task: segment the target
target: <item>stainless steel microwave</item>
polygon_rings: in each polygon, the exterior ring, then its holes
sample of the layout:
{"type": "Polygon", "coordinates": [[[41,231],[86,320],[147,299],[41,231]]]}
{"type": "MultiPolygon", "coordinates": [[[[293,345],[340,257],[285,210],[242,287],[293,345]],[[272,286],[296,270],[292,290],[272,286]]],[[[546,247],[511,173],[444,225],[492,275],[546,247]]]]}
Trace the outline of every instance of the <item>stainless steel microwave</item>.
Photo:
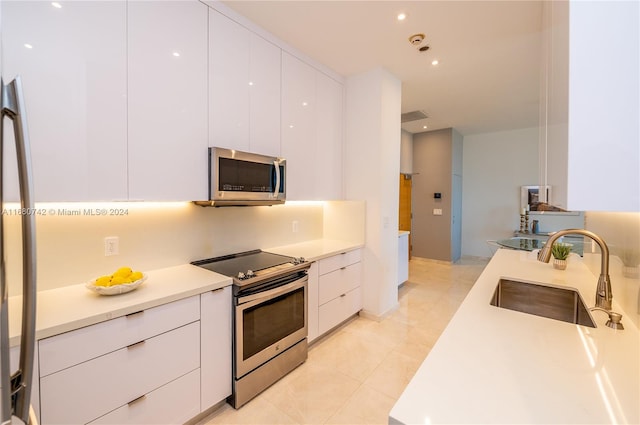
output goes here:
{"type": "Polygon", "coordinates": [[[196,204],[203,206],[249,206],[283,204],[286,199],[286,163],[285,159],[217,147],[209,148],[209,201],[196,201],[196,204]]]}

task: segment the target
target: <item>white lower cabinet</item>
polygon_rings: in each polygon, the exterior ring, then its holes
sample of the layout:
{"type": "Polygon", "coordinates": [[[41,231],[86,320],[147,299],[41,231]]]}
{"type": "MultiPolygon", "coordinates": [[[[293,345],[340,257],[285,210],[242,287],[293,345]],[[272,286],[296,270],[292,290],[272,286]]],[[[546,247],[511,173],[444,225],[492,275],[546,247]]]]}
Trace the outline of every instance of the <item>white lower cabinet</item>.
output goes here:
{"type": "Polygon", "coordinates": [[[320,336],[341,323],[362,309],[362,300],[361,287],[356,288],[343,294],[319,307],[319,330],[320,336]]]}
{"type": "Polygon", "coordinates": [[[348,319],[362,309],[361,278],[361,250],[353,250],[319,260],[313,265],[317,264],[317,269],[312,268],[310,272],[309,295],[309,341],[312,341],[348,319]]]}
{"type": "Polygon", "coordinates": [[[201,294],[201,411],[205,410],[231,395],[232,371],[232,306],[231,285],[221,289],[201,294]]]}
{"type": "Polygon", "coordinates": [[[64,424],[87,423],[138,398],[191,371],[198,369],[200,357],[199,348],[200,328],[198,321],[110,353],[42,378],[40,383],[42,423],[64,424]]]}
{"type": "Polygon", "coordinates": [[[184,423],[226,398],[231,392],[231,286],[169,303],[41,340],[38,344],[40,351],[40,407],[42,424],[83,424],[87,423],[116,424],[172,424],[184,423]]]}
{"type": "Polygon", "coordinates": [[[199,370],[195,370],[145,395],[128,403],[112,412],[101,417],[90,424],[147,424],[151,425],[162,424],[183,424],[200,413],[199,393],[198,388],[200,384],[200,375],[199,370]]]}

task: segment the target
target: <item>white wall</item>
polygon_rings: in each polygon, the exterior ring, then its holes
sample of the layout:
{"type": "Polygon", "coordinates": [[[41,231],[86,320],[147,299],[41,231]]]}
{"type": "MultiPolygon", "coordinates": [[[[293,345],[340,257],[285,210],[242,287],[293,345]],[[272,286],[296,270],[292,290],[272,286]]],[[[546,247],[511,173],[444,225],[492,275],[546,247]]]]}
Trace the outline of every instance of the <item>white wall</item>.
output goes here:
{"type": "Polygon", "coordinates": [[[519,227],[520,195],[520,185],[538,185],[538,127],[508,131],[464,136],[463,145],[463,170],[462,255],[489,257],[493,253],[485,241],[511,237],[519,227]]]}
{"type": "Polygon", "coordinates": [[[397,225],[398,221],[400,145],[401,84],[399,80],[384,69],[378,68],[346,79],[346,127],[344,169],[346,198],[366,201],[366,245],[363,251],[363,304],[364,312],[378,317],[397,306],[397,294],[398,240],[397,225]]]}
{"type": "MultiPolygon", "coordinates": [[[[626,314],[623,325],[627,319],[632,321],[640,327],[640,213],[604,212],[587,211],[585,221],[585,228],[601,236],[606,242],[610,251],[610,266],[609,273],[611,281],[614,302],[621,305],[626,314]]],[[[595,249],[596,255],[585,255],[585,261],[594,274],[593,284],[596,285],[601,265],[599,251],[596,245],[595,249]]],[[[592,300],[586,300],[589,304],[592,300]]]]}
{"type": "MultiPolygon", "coordinates": [[[[285,245],[322,238],[324,230],[324,203],[291,203],[270,207],[203,208],[190,203],[164,203],[160,204],[142,203],[68,204],[43,204],[38,206],[57,213],[36,217],[38,291],[86,282],[100,275],[109,274],[119,267],[127,265],[141,271],[173,266],[200,259],[254,249],[285,245]],[[127,214],[122,216],[64,216],[59,210],[78,211],[103,207],[127,209],[127,214]],[[106,236],[118,236],[120,240],[120,255],[105,257],[103,240],[106,236]],[[298,231],[294,233],[291,225],[294,220],[298,222],[298,231]]],[[[19,295],[21,291],[21,258],[20,221],[18,215],[5,215],[7,274],[10,296],[19,295]]],[[[356,203],[348,203],[343,209],[338,202],[332,202],[332,216],[337,223],[336,215],[341,211],[349,212],[343,218],[342,225],[352,230],[348,240],[358,241],[364,226],[364,208],[356,203]]],[[[340,240],[338,231],[329,229],[332,237],[340,240]]]]}
{"type": "Polygon", "coordinates": [[[413,134],[402,129],[401,134],[401,146],[400,150],[401,154],[400,161],[400,173],[407,174],[413,173],[413,134]]]}

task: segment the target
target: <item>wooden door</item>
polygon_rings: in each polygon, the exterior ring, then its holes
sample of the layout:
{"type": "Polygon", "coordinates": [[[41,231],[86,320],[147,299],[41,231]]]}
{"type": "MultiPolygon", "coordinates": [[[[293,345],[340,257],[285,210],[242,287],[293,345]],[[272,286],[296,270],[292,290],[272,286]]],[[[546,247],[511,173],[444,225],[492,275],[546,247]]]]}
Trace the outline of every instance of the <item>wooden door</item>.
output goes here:
{"type": "MultiPolygon", "coordinates": [[[[411,231],[411,223],[412,219],[411,212],[411,202],[412,184],[411,175],[405,174],[400,174],[400,178],[399,183],[400,187],[399,194],[399,230],[411,231]]],[[[409,258],[411,258],[412,247],[411,238],[411,233],[409,236],[409,258]]]]}

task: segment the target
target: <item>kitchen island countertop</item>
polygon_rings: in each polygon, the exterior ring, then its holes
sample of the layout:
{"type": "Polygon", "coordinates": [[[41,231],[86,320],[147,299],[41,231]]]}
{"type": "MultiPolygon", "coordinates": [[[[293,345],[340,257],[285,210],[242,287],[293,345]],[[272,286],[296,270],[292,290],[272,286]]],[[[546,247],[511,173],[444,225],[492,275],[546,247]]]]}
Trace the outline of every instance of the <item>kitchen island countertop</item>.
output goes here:
{"type": "MultiPolygon", "coordinates": [[[[512,424],[563,423],[640,423],[640,335],[633,320],[623,318],[624,330],[614,330],[605,326],[607,315],[601,312],[591,312],[598,328],[586,327],[491,306],[490,301],[499,279],[505,277],[578,289],[587,306],[593,306],[597,279],[578,256],[572,255],[566,271],[554,270],[552,265],[537,261],[534,253],[501,249],[494,256],[391,411],[389,418],[390,424],[471,423],[508,423],[512,424]]],[[[613,310],[625,314],[617,303],[614,292],[613,310]]]]}

